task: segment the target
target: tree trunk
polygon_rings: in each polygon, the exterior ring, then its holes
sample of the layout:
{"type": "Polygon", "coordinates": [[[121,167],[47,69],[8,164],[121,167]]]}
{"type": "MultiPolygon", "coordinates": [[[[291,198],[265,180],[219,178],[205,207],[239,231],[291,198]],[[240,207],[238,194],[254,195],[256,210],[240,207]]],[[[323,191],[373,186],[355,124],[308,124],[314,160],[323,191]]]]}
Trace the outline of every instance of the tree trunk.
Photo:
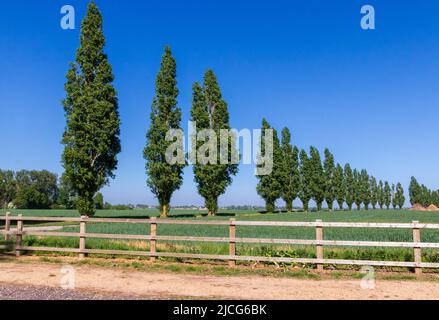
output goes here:
{"type": "Polygon", "coordinates": [[[266,204],[266,211],[269,213],[273,213],[275,209],[275,205],[274,201],[267,201],[266,204]]]}
{"type": "Polygon", "coordinates": [[[161,205],[160,212],[160,218],[168,218],[169,214],[169,208],[170,210],[169,204],[164,204],[166,205],[161,205]]]}
{"type": "Polygon", "coordinates": [[[305,201],[303,203],[303,208],[304,212],[308,212],[309,208],[309,203],[305,201]]]}
{"type": "Polygon", "coordinates": [[[322,203],[320,202],[318,203],[317,204],[317,210],[318,212],[321,211],[322,205],[322,203]]]}
{"type": "Polygon", "coordinates": [[[293,201],[287,201],[286,204],[286,208],[289,213],[291,213],[293,210],[293,201]]]}

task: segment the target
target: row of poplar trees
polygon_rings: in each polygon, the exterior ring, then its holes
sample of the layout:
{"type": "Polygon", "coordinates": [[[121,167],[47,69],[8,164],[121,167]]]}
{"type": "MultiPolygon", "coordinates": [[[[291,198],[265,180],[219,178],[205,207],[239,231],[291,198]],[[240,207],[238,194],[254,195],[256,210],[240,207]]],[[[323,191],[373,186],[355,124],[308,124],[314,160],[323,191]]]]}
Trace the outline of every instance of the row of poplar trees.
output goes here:
{"type": "MultiPolygon", "coordinates": [[[[166,47],[162,60],[160,70],[156,80],[156,95],[153,101],[152,107],[150,128],[147,134],[147,142],[144,151],[144,157],[146,161],[146,170],[148,177],[147,183],[153,193],[159,201],[161,217],[167,217],[169,212],[171,199],[174,192],[180,188],[183,182],[183,170],[188,164],[171,164],[166,161],[166,151],[173,141],[166,141],[166,135],[171,130],[180,129],[181,111],[177,102],[179,91],[177,87],[176,72],[176,62],[169,47],[166,47]]],[[[195,130],[212,129],[219,138],[221,129],[230,129],[227,104],[222,97],[221,91],[216,77],[212,69],[205,72],[203,84],[196,82],[193,86],[193,101],[191,111],[191,119],[196,125],[195,130]]],[[[215,215],[218,210],[218,197],[225,193],[226,189],[232,182],[232,177],[238,173],[238,164],[220,164],[220,153],[218,152],[216,162],[204,164],[197,160],[193,166],[194,178],[200,195],[205,199],[205,205],[210,215],[215,215]]],[[[195,141],[194,151],[199,149],[204,142],[195,141]]],[[[217,139],[217,149],[220,150],[220,139],[217,139]]],[[[233,142],[229,140],[229,148],[233,148],[233,142]]]]}
{"type": "Polygon", "coordinates": [[[293,209],[293,201],[299,198],[303,205],[303,210],[308,212],[310,200],[314,200],[318,211],[322,210],[323,203],[326,202],[328,209],[333,211],[334,203],[337,202],[339,209],[343,209],[345,203],[350,211],[354,203],[359,211],[362,206],[368,211],[370,205],[374,210],[378,205],[381,209],[385,206],[389,209],[391,205],[395,208],[402,208],[405,202],[404,191],[401,183],[392,186],[386,181],[379,181],[374,177],[369,175],[366,170],[352,170],[349,164],[343,166],[335,163],[333,154],[326,148],[324,152],[324,160],[322,161],[319,151],[314,147],[310,147],[309,153],[291,144],[291,134],[288,128],[283,128],[280,140],[277,133],[264,118],[262,124],[262,136],[269,129],[273,130],[273,169],[271,174],[258,176],[259,182],[257,186],[257,192],[266,201],[266,209],[269,213],[274,211],[277,200],[282,199],[285,203],[286,208],[290,213],[293,209]]]}
{"type": "MultiPolygon", "coordinates": [[[[66,119],[66,126],[62,141],[65,146],[62,159],[65,171],[63,177],[76,195],[76,206],[81,215],[92,216],[96,210],[94,198],[98,191],[113,178],[118,163],[117,156],[121,151],[120,134],[120,122],[117,93],[113,85],[114,77],[111,65],[104,51],[105,41],[102,16],[93,0],[89,5],[86,16],[82,22],[79,48],[68,72],[65,87],[66,97],[63,103],[66,119]]],[[[281,143],[275,135],[274,158],[274,170],[270,175],[259,177],[258,193],[267,201],[267,211],[274,211],[276,199],[283,198],[290,211],[297,196],[302,200],[305,211],[313,198],[320,210],[325,199],[331,209],[335,200],[342,206],[345,201],[350,209],[355,202],[359,209],[362,203],[367,208],[371,203],[374,208],[377,203],[389,206],[392,192],[388,183],[376,183],[375,178],[370,178],[366,171],[352,171],[347,164],[344,169],[339,165],[335,166],[333,157],[327,149],[323,166],[318,151],[312,147],[309,154],[291,146],[289,129],[283,129],[281,143]]],[[[151,121],[144,153],[148,178],[147,184],[159,201],[161,216],[166,217],[169,212],[172,195],[183,184],[183,171],[187,163],[169,164],[166,160],[166,151],[171,144],[166,138],[168,131],[180,128],[181,112],[177,102],[178,96],[176,62],[167,46],[156,81],[156,93],[152,104],[151,121]]],[[[210,69],[204,76],[203,84],[195,83],[193,87],[193,101],[191,111],[191,120],[197,123],[197,130],[212,129],[220,136],[220,129],[229,129],[229,113],[214,72],[210,69]]],[[[210,215],[215,215],[218,210],[218,199],[232,182],[232,177],[238,173],[238,164],[203,164],[196,161],[193,170],[199,193],[204,199],[210,215]]],[[[398,184],[393,199],[400,207],[404,203],[402,186],[398,184]]],[[[264,120],[262,129],[269,129],[269,123],[264,120]]],[[[229,150],[235,148],[233,142],[229,140],[229,150]]],[[[217,147],[220,151],[220,138],[217,147]]]]}
{"type": "MultiPolygon", "coordinates": [[[[105,41],[102,16],[94,1],[91,1],[81,27],[80,45],[76,55],[76,61],[72,63],[67,75],[67,81],[65,85],[66,97],[63,103],[66,119],[66,126],[62,141],[65,146],[62,159],[65,171],[63,176],[77,195],[76,206],[81,215],[92,216],[95,212],[94,196],[113,177],[118,164],[117,157],[121,150],[120,137],[120,121],[117,95],[113,84],[114,78],[111,66],[104,51],[105,41]]],[[[171,199],[174,192],[180,188],[183,182],[183,170],[188,163],[169,164],[166,159],[166,151],[172,143],[166,140],[167,133],[171,130],[180,129],[181,113],[177,100],[178,96],[176,62],[169,47],[166,47],[156,81],[156,91],[152,106],[150,129],[147,133],[147,139],[144,155],[146,162],[147,184],[159,201],[161,216],[166,217],[169,212],[171,199]]],[[[197,123],[197,130],[212,129],[220,136],[220,129],[229,129],[229,116],[226,103],[223,99],[217,79],[213,71],[209,69],[205,74],[203,84],[195,83],[193,87],[193,103],[191,111],[191,120],[197,123]]],[[[238,173],[238,164],[200,164],[194,164],[195,181],[211,215],[216,214],[218,209],[218,199],[232,182],[232,176],[238,173]]],[[[228,148],[235,148],[231,136],[228,148]]],[[[218,151],[220,147],[220,139],[218,139],[218,151]]]]}

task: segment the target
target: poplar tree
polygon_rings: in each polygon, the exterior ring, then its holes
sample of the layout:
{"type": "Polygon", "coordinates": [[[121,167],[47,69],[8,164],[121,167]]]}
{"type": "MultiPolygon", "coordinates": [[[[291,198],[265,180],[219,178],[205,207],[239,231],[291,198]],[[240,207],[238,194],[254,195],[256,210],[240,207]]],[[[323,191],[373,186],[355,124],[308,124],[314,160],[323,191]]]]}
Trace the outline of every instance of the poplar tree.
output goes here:
{"type": "Polygon", "coordinates": [[[361,210],[361,205],[363,196],[361,182],[361,178],[360,174],[357,169],[354,169],[353,174],[354,194],[354,203],[356,204],[357,210],[361,210]]]}
{"type": "Polygon", "coordinates": [[[361,199],[364,205],[365,210],[368,210],[371,200],[371,199],[370,178],[366,170],[364,168],[361,172],[360,176],[361,190],[361,195],[362,193],[361,199]]]}
{"type": "Polygon", "coordinates": [[[370,179],[370,184],[369,186],[371,194],[371,204],[373,208],[373,210],[375,210],[377,205],[379,192],[378,190],[378,186],[376,178],[372,176],[370,179]]]}
{"type": "MultiPolygon", "coordinates": [[[[439,190],[438,190],[431,192],[431,201],[435,206],[439,207],[439,190]]],[[[400,207],[401,209],[404,204],[405,200],[405,198],[404,197],[404,201],[400,200],[400,204],[401,203],[403,204],[398,206],[400,207]]],[[[402,193],[403,195],[403,190],[402,193]]]]}
{"type": "Polygon", "coordinates": [[[291,136],[290,132],[288,128],[284,128],[282,132],[281,150],[282,154],[282,176],[282,197],[286,204],[286,208],[288,212],[292,212],[293,208],[293,204],[294,200],[298,197],[299,188],[300,184],[299,167],[299,152],[297,147],[291,145],[291,136]]]}
{"type": "Polygon", "coordinates": [[[410,201],[411,205],[420,204],[421,204],[421,191],[422,193],[421,187],[415,177],[412,176],[411,179],[409,187],[409,193],[410,201]]]}
{"type": "Polygon", "coordinates": [[[309,202],[313,195],[311,186],[312,182],[312,168],[310,159],[307,154],[305,150],[302,149],[300,152],[300,186],[299,197],[303,205],[303,210],[308,213],[309,207],[309,202]]]}
{"type": "Polygon", "coordinates": [[[354,202],[355,194],[355,186],[353,174],[352,170],[349,164],[345,165],[344,173],[344,177],[346,193],[346,198],[345,196],[347,206],[350,211],[352,210],[352,206],[354,202]]]}
{"type": "Polygon", "coordinates": [[[319,153],[317,149],[311,146],[310,151],[310,164],[312,172],[311,181],[311,186],[312,196],[317,206],[317,211],[320,211],[322,207],[322,204],[325,198],[325,180],[323,168],[321,158],[319,153]]]}
{"type": "Polygon", "coordinates": [[[391,200],[391,188],[388,182],[386,181],[385,180],[384,187],[384,202],[386,206],[387,210],[391,209],[390,208],[391,200]]]}
{"type": "Polygon", "coordinates": [[[380,209],[383,209],[385,202],[384,184],[380,179],[378,187],[378,203],[380,207],[380,209]]]}
{"type": "MultiPolygon", "coordinates": [[[[266,212],[275,212],[275,203],[282,195],[282,154],[276,130],[271,127],[266,119],[263,118],[261,132],[262,133],[260,145],[261,149],[261,157],[264,157],[266,161],[272,161],[273,166],[271,172],[272,173],[256,176],[259,180],[257,187],[257,193],[266,201],[266,212]],[[265,135],[267,130],[273,130],[273,152],[271,155],[266,153],[265,135]]],[[[263,166],[258,160],[258,166],[263,166]]]]}
{"type": "Polygon", "coordinates": [[[404,194],[404,190],[401,184],[402,183],[397,183],[396,188],[396,203],[400,210],[401,209],[402,209],[405,203],[405,199],[406,201],[404,194]]]}
{"type": "Polygon", "coordinates": [[[336,200],[340,210],[343,210],[343,205],[345,201],[346,195],[346,188],[344,178],[344,174],[342,166],[338,163],[335,169],[333,178],[334,182],[334,192],[336,200]]]}
{"type": "Polygon", "coordinates": [[[330,149],[325,149],[324,153],[325,157],[324,164],[324,168],[325,190],[325,199],[327,203],[329,211],[333,211],[333,204],[336,198],[335,187],[335,180],[334,178],[335,174],[335,170],[334,157],[329,150],[330,149]]]}
{"type": "Polygon", "coordinates": [[[397,206],[397,197],[395,184],[392,184],[391,189],[391,201],[393,209],[395,210],[397,206]]]}
{"type": "MultiPolygon", "coordinates": [[[[232,154],[237,154],[235,140],[232,136],[227,136],[227,161],[222,161],[221,156],[225,150],[221,149],[221,130],[230,130],[228,106],[222,95],[220,87],[216,76],[212,70],[208,70],[205,74],[202,88],[197,82],[193,87],[193,103],[191,111],[191,120],[196,123],[196,131],[211,130],[215,133],[215,137],[209,136],[207,144],[213,144],[213,149],[206,150],[205,155],[213,160],[205,163],[197,158],[193,167],[195,179],[199,194],[203,197],[210,216],[216,215],[218,208],[218,198],[223,194],[233,181],[232,177],[238,173],[238,163],[232,162],[232,154]]],[[[195,151],[199,150],[207,142],[197,141],[195,144],[195,151]]]]}
{"type": "MultiPolygon", "coordinates": [[[[168,217],[171,199],[174,192],[180,188],[183,182],[183,172],[186,162],[184,158],[180,161],[169,161],[166,156],[167,151],[170,146],[176,142],[167,140],[168,131],[180,129],[181,115],[181,110],[177,105],[177,99],[179,92],[176,79],[177,73],[177,69],[176,62],[169,47],[166,47],[163,55],[159,72],[156,79],[156,91],[152,106],[152,110],[150,116],[150,127],[146,135],[147,139],[146,145],[144,151],[144,158],[146,161],[146,172],[148,177],[147,184],[151,191],[157,197],[160,207],[160,216],[164,218],[168,217]]],[[[183,154],[183,146],[182,143],[177,147],[177,153],[183,154]]]]}
{"type": "Polygon", "coordinates": [[[103,30],[103,22],[101,14],[93,0],[89,5],[81,27],[80,46],[76,54],[76,62],[72,63],[67,75],[67,81],[65,85],[66,98],[63,102],[67,122],[62,142],[65,146],[62,159],[66,175],[78,197],[76,205],[81,215],[92,216],[95,212],[94,196],[104,185],[109,183],[109,179],[114,177],[114,171],[117,167],[117,154],[121,151],[120,140],[120,125],[117,94],[113,84],[114,79],[112,68],[104,51],[105,41],[103,30]]]}

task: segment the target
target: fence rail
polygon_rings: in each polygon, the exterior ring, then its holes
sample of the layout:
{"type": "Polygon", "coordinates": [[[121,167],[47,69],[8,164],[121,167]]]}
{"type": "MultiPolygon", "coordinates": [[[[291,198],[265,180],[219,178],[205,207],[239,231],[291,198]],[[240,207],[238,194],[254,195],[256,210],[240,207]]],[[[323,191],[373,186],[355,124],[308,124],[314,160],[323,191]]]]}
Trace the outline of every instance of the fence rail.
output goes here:
{"type": "Polygon", "coordinates": [[[16,256],[20,256],[25,251],[63,252],[78,253],[80,258],[84,258],[88,254],[128,255],[149,257],[153,260],[158,257],[222,260],[228,261],[230,266],[234,266],[236,261],[248,261],[290,263],[315,264],[320,271],[325,264],[346,265],[407,267],[415,268],[416,275],[422,273],[422,268],[439,268],[439,263],[430,263],[422,262],[421,255],[421,248],[439,248],[439,243],[421,242],[420,229],[439,229],[439,224],[421,223],[414,221],[410,223],[362,223],[340,222],[324,222],[320,220],[312,222],[237,221],[233,219],[229,221],[170,220],[152,218],[146,219],[86,218],[36,217],[11,216],[8,212],[5,216],[0,216],[0,221],[4,221],[4,230],[0,230],[0,235],[4,235],[4,240],[11,240],[11,237],[15,237],[15,246],[16,256]],[[414,253],[414,262],[397,261],[346,260],[340,259],[324,259],[323,253],[325,246],[380,247],[412,248],[414,253]],[[323,240],[323,232],[325,228],[375,228],[398,229],[412,229],[413,242],[354,241],[323,240]],[[316,247],[316,258],[294,258],[251,256],[241,256],[236,254],[236,243],[270,244],[311,245],[316,247]],[[300,227],[315,228],[316,240],[259,238],[248,238],[236,237],[236,229],[241,226],[280,227],[300,227]],[[157,251],[157,241],[208,242],[229,243],[229,255],[198,254],[165,252],[157,251]],[[157,228],[158,224],[188,225],[206,225],[229,226],[229,237],[165,236],[157,235],[157,228]],[[86,248],[86,238],[137,240],[149,241],[150,247],[149,251],[103,250],[86,248]],[[141,235],[86,233],[87,223],[125,223],[150,225],[149,234],[141,235]],[[39,236],[74,237],[79,238],[79,248],[59,248],[23,246],[22,241],[24,236],[39,236]],[[52,232],[24,230],[24,222],[78,222],[80,227],[80,232],[52,232]],[[11,226],[12,222],[17,226],[14,230],[11,226]]]}

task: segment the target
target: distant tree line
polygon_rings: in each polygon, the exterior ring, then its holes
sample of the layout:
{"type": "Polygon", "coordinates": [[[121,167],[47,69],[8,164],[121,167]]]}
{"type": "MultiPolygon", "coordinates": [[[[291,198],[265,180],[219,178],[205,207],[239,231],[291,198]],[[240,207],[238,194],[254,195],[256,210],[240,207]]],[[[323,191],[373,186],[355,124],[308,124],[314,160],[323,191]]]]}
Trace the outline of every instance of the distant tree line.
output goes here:
{"type": "MultiPolygon", "coordinates": [[[[324,158],[323,161],[318,150],[314,147],[310,147],[309,153],[291,144],[291,135],[288,127],[282,130],[281,139],[279,139],[277,131],[270,126],[266,119],[262,120],[262,135],[268,129],[273,129],[273,169],[271,174],[258,176],[259,182],[257,186],[257,192],[266,201],[266,211],[274,212],[276,200],[282,199],[285,203],[287,210],[291,212],[293,208],[293,200],[301,199],[304,211],[309,211],[309,202],[313,199],[319,212],[322,208],[324,201],[331,212],[336,202],[339,209],[343,209],[345,204],[351,211],[354,204],[359,211],[363,207],[366,211],[370,208],[403,208],[405,201],[404,191],[401,183],[391,185],[386,181],[378,181],[365,170],[352,169],[350,165],[335,164],[334,156],[328,149],[324,149],[324,158]]],[[[261,140],[261,152],[264,152],[264,140],[261,140]]]]}
{"type": "MultiPolygon", "coordinates": [[[[59,180],[57,174],[44,170],[39,171],[35,170],[21,170],[15,172],[11,170],[0,170],[0,208],[35,209],[76,209],[76,202],[77,196],[64,175],[59,180]]],[[[103,209],[105,204],[102,193],[97,193],[94,198],[95,205],[97,209],[103,209]]]]}
{"type": "Polygon", "coordinates": [[[412,205],[418,204],[426,207],[432,204],[439,207],[439,190],[431,190],[423,184],[419,184],[416,178],[412,177],[410,182],[409,189],[409,193],[410,201],[412,205]]]}

